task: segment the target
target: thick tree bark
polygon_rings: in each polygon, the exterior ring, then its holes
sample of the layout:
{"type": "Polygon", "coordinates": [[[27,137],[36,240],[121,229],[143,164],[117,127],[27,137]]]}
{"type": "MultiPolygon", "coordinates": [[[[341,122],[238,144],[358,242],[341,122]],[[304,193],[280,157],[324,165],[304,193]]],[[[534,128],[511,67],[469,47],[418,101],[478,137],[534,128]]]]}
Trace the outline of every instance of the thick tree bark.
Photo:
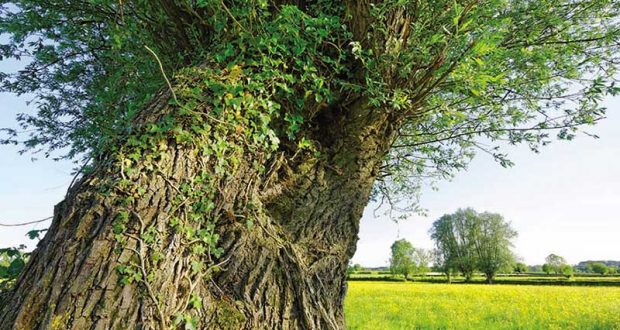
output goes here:
{"type": "MultiPolygon", "coordinates": [[[[123,207],[130,210],[127,222],[127,238],[123,246],[116,241],[115,223],[120,207],[114,194],[101,193],[110,177],[124,176],[104,162],[72,188],[64,201],[56,206],[53,222],[46,236],[39,244],[15,288],[4,297],[0,310],[0,329],[155,329],[176,327],[184,316],[192,317],[200,328],[229,329],[281,328],[286,329],[339,329],[345,327],[343,304],[346,291],[346,267],[355,250],[360,219],[372,188],[378,166],[389,145],[394,129],[386,113],[371,110],[362,98],[346,108],[333,107],[324,110],[316,119],[322,129],[314,134],[322,147],[323,157],[300,156],[293,160],[276,156],[266,160],[249,150],[239,151],[240,163],[227,179],[217,183],[219,206],[228,217],[219,218],[214,229],[219,235],[224,254],[213,262],[221,271],[193,273],[192,242],[187,242],[182,231],[169,229],[170,217],[178,207],[179,184],[199,173],[205,161],[171,139],[167,143],[159,171],[142,173],[129,181],[144,188],[144,193],[123,207]],[[128,283],[122,284],[119,266],[133,263],[140,272],[128,283]],[[250,229],[239,217],[249,206],[257,216],[250,229]],[[155,245],[145,242],[145,233],[154,227],[159,233],[155,245]],[[251,165],[256,162],[265,162],[266,173],[258,173],[251,165]],[[248,206],[248,200],[255,200],[256,205],[248,206]]],[[[168,95],[162,94],[144,113],[166,112],[168,95]]],[[[146,122],[154,120],[151,115],[139,119],[146,122]]]]}

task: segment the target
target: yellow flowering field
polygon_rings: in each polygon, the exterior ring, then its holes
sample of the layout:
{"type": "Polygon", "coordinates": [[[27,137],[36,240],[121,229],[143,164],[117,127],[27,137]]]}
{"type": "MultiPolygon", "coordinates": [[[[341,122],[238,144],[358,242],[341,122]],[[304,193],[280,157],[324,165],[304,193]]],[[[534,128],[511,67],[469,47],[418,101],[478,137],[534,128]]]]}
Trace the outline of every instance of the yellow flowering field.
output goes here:
{"type": "Polygon", "coordinates": [[[577,287],[555,286],[438,284],[422,283],[350,281],[345,304],[346,321],[348,329],[554,329],[620,329],[620,287],[577,287]]]}

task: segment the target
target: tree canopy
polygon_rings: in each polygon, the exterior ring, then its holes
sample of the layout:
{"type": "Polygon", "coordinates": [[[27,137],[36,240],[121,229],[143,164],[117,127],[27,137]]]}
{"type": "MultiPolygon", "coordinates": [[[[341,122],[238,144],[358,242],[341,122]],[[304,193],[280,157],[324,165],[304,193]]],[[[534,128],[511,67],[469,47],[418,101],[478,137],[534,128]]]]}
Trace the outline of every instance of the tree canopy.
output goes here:
{"type": "Polygon", "coordinates": [[[390,267],[391,272],[396,275],[403,275],[407,279],[409,275],[420,273],[425,273],[429,271],[429,264],[431,261],[432,256],[430,252],[421,248],[415,248],[412,243],[403,238],[394,242],[391,246],[390,267]]]}
{"type": "Polygon", "coordinates": [[[484,273],[488,282],[492,281],[496,273],[503,271],[512,271],[511,268],[515,260],[515,256],[511,249],[513,245],[512,241],[516,238],[517,233],[511,226],[501,215],[486,212],[479,215],[479,219],[478,230],[474,230],[472,234],[479,237],[474,239],[474,243],[479,259],[477,268],[484,273]]]}
{"type": "Polygon", "coordinates": [[[514,272],[517,273],[521,274],[529,272],[528,271],[528,267],[525,263],[521,262],[517,262],[514,267],[514,272]]]}
{"type": "Polygon", "coordinates": [[[563,0],[527,1],[516,0],[470,1],[267,1],[109,0],[61,2],[57,1],[2,1],[0,33],[6,36],[0,48],[0,58],[24,59],[28,64],[19,71],[2,73],[0,91],[31,95],[38,113],[19,115],[21,129],[5,128],[4,143],[20,143],[25,150],[40,151],[51,156],[91,159],[114,147],[118,139],[135,129],[134,115],[170,78],[173,82],[185,67],[204,66],[241,73],[256,83],[271,103],[263,113],[268,123],[265,133],[291,145],[304,147],[320,141],[306,132],[316,126],[321,108],[363,97],[374,107],[389,114],[398,129],[392,148],[381,169],[374,196],[393,197],[415,193],[422,179],[444,178],[465,167],[476,151],[488,152],[504,165],[511,164],[503,151],[489,140],[528,144],[534,150],[550,141],[553,129],[561,139],[571,139],[581,124],[592,124],[604,117],[601,97],[619,92],[614,79],[618,62],[619,4],[612,0],[581,1],[563,0]]]}
{"type": "Polygon", "coordinates": [[[593,272],[599,274],[604,275],[608,273],[609,272],[609,268],[604,264],[599,262],[594,262],[596,263],[592,263],[591,267],[593,272]]]}
{"type": "Polygon", "coordinates": [[[415,249],[411,243],[405,239],[401,239],[394,242],[391,246],[390,269],[393,274],[397,274],[402,275],[407,279],[409,275],[414,273],[416,268],[416,264],[414,259],[415,249]]]}
{"type": "Polygon", "coordinates": [[[459,210],[453,215],[446,214],[434,222],[430,231],[431,237],[435,242],[437,252],[440,256],[443,263],[443,267],[448,272],[455,270],[460,272],[469,280],[472,276],[476,268],[477,258],[473,243],[466,228],[471,221],[476,215],[474,209],[467,209],[465,210],[459,210]]]}
{"type": "Polygon", "coordinates": [[[562,266],[566,264],[567,264],[566,259],[563,257],[552,253],[545,258],[546,266],[547,264],[548,269],[556,273],[557,274],[561,274],[562,272],[562,266]]]}
{"type": "Polygon", "coordinates": [[[431,230],[431,237],[435,242],[438,251],[442,256],[445,268],[458,270],[469,280],[475,270],[483,272],[487,278],[487,281],[491,282],[496,273],[502,270],[512,271],[515,258],[511,250],[512,240],[516,237],[517,233],[501,215],[487,212],[479,213],[472,209],[460,209],[453,214],[445,215],[433,223],[431,230]]]}

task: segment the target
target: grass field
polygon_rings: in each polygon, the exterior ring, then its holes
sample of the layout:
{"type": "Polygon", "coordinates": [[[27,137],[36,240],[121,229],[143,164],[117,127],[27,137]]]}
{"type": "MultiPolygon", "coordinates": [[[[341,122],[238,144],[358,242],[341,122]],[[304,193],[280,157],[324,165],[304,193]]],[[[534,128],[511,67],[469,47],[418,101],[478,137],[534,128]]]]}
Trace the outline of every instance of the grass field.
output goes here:
{"type": "MultiPolygon", "coordinates": [[[[578,274],[569,278],[559,275],[531,274],[526,274],[520,275],[511,274],[507,275],[499,275],[495,277],[494,284],[515,284],[538,285],[563,285],[576,286],[580,285],[589,286],[616,286],[620,287],[620,276],[600,276],[584,274],[578,274]]],[[[402,275],[398,276],[394,276],[387,272],[378,272],[363,272],[348,274],[349,281],[405,281],[402,275]]],[[[415,282],[446,283],[446,276],[434,274],[425,276],[417,275],[408,278],[415,282]]],[[[472,278],[472,283],[484,283],[487,281],[483,276],[477,275],[472,278]]],[[[463,283],[465,279],[461,276],[453,276],[452,283],[463,283]]]]}
{"type": "Polygon", "coordinates": [[[620,329],[620,287],[585,287],[537,286],[444,284],[360,281],[350,282],[345,304],[346,321],[348,329],[596,329],[620,329]]]}

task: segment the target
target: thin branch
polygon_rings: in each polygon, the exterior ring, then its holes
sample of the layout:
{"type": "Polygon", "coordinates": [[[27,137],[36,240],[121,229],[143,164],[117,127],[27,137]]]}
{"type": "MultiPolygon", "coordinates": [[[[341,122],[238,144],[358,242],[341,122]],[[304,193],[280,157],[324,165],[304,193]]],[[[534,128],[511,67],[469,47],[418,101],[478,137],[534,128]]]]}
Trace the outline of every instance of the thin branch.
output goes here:
{"type": "Polygon", "coordinates": [[[49,220],[53,219],[53,216],[51,216],[46,218],[34,221],[26,222],[22,223],[10,224],[6,224],[0,223],[0,226],[3,227],[11,227],[24,226],[32,224],[39,223],[49,220]]]}
{"type": "MultiPolygon", "coordinates": [[[[560,125],[549,127],[541,127],[537,126],[526,128],[512,128],[490,129],[477,130],[473,131],[465,132],[450,136],[422,142],[409,144],[395,145],[394,148],[413,147],[435,143],[441,142],[454,139],[461,137],[487,133],[508,132],[517,132],[538,131],[555,130],[567,128],[571,128],[578,127],[584,124],[578,123],[573,124],[560,125]]],[[[595,119],[595,121],[598,121],[605,118],[603,117],[595,119]]]]}
{"type": "Polygon", "coordinates": [[[159,65],[160,70],[171,92],[176,104],[179,104],[177,97],[169,80],[164,70],[164,69],[163,65],[158,56],[153,50],[146,45],[143,46],[155,57],[155,58],[159,65]]]}

